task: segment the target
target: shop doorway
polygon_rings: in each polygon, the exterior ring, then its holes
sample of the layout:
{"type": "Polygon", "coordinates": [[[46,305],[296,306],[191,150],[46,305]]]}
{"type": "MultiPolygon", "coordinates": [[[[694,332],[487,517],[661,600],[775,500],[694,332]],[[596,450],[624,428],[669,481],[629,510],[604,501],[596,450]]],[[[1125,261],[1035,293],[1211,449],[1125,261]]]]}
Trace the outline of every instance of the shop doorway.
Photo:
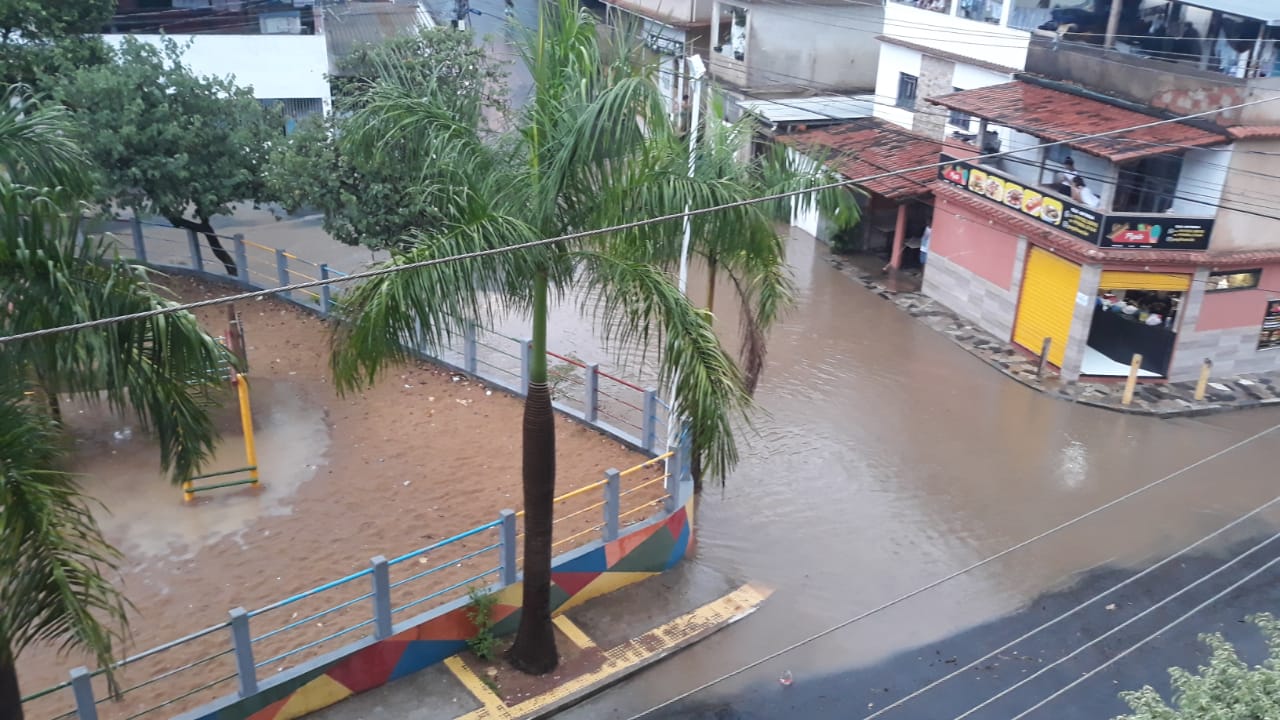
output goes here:
{"type": "Polygon", "coordinates": [[[1183,300],[1192,280],[1189,275],[1103,271],[1081,371],[1085,376],[1122,377],[1128,375],[1133,356],[1139,353],[1142,357],[1139,378],[1163,378],[1167,376],[1177,337],[1178,322],[1183,300]]]}

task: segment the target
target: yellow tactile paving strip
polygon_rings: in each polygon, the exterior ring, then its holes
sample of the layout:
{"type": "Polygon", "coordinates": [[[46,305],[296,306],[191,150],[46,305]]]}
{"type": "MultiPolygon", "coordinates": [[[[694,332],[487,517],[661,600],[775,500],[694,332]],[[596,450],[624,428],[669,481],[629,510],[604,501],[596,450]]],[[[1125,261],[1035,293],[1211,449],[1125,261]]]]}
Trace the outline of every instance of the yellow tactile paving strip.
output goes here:
{"type": "MultiPolygon", "coordinates": [[[[456,656],[446,659],[445,665],[482,704],[482,708],[461,716],[456,720],[519,720],[537,713],[616,674],[623,673],[636,666],[662,656],[700,635],[707,634],[752,612],[768,597],[770,592],[747,584],[719,599],[690,612],[625,643],[605,651],[606,662],[596,670],[571,679],[553,690],[510,707],[456,656]]],[[[556,619],[557,626],[571,641],[583,648],[595,645],[575,624],[562,616],[556,619]]]]}
{"type": "Polygon", "coordinates": [[[560,615],[553,618],[553,624],[576,646],[581,649],[587,649],[596,647],[596,643],[565,615],[560,615]]]}

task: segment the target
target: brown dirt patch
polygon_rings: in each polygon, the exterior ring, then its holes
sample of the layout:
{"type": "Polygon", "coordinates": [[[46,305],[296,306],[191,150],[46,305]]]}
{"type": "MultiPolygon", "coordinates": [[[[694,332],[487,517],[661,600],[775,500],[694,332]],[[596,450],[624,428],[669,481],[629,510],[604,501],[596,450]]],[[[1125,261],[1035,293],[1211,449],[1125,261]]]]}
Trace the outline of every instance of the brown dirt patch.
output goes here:
{"type": "MultiPolygon", "coordinates": [[[[119,652],[133,654],[226,620],[229,608],[241,606],[251,610],[368,567],[371,555],[395,557],[495,519],[500,508],[520,508],[520,400],[425,362],[389,370],[372,389],[343,398],[334,394],[327,365],[328,331],[325,321],[281,301],[263,300],[239,305],[247,333],[264,490],[234,489],[201,495],[195,506],[183,506],[178,489],[167,487],[145,438],[120,441],[104,431],[119,425],[88,412],[74,427],[86,491],[118,515],[104,518],[106,533],[127,552],[119,581],[136,608],[132,615],[132,641],[119,652]]],[[[122,702],[107,702],[99,708],[104,720],[125,717],[221,678],[221,683],[145,717],[168,716],[235,691],[231,658],[226,654],[184,671],[182,666],[229,649],[229,632],[223,630],[129,667],[122,678],[126,688],[175,669],[175,676],[129,693],[122,702]]],[[[644,458],[613,440],[563,417],[557,424],[558,493],[599,481],[605,468],[634,466],[644,458]]],[[[393,583],[448,560],[452,565],[396,590],[396,605],[468,579],[496,564],[492,551],[467,561],[459,558],[496,542],[496,531],[490,531],[392,570],[393,583]]],[[[254,645],[258,662],[371,618],[369,600],[361,600],[344,609],[254,645]]],[[[367,593],[370,582],[363,577],[338,590],[253,619],[255,636],[367,593]]],[[[65,680],[68,668],[87,661],[39,648],[18,658],[22,687],[27,694],[65,680]]],[[[260,680],[367,633],[368,627],[259,669],[260,680]]],[[[227,287],[181,277],[166,282],[188,301],[227,293],[227,287]]],[[[234,413],[223,413],[229,458],[220,453],[215,470],[243,464],[234,413]]],[[[30,719],[51,718],[72,708],[68,690],[28,705],[30,719]]],[[[599,524],[601,510],[592,508],[556,526],[559,540],[599,524]]],[[[661,495],[660,482],[624,498],[624,512],[661,495]]],[[[198,314],[219,335],[225,328],[225,309],[216,306],[198,314]]],[[[556,510],[561,516],[599,501],[599,494],[590,492],[556,510]]],[[[589,533],[556,549],[558,553],[597,536],[589,533]]],[[[396,617],[397,622],[436,604],[434,600],[396,617]]],[[[631,477],[637,483],[652,475],[643,471],[631,477]]],[[[445,597],[465,595],[463,586],[445,597]]]]}
{"type": "Polygon", "coordinates": [[[560,662],[556,669],[546,675],[533,676],[520,673],[504,663],[500,659],[511,643],[504,642],[496,656],[497,660],[489,661],[482,660],[469,650],[458,657],[498,695],[508,707],[513,707],[529,699],[551,691],[570,680],[600,668],[607,659],[603,651],[598,647],[580,648],[574,644],[557,628],[555,633],[560,662]]]}

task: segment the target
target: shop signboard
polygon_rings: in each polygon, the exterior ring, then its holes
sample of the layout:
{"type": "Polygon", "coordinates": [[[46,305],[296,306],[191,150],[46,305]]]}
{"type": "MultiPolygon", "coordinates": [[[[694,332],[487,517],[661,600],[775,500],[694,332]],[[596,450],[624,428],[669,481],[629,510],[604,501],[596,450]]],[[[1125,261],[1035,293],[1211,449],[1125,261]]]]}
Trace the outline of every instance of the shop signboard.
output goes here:
{"type": "Polygon", "coordinates": [[[1258,350],[1275,349],[1280,348],[1280,299],[1274,299],[1268,301],[1262,325],[1258,346],[1258,350]]]}
{"type": "Polygon", "coordinates": [[[1044,194],[1020,182],[994,172],[988,168],[975,165],[943,154],[938,174],[941,180],[965,189],[974,194],[988,198],[1022,214],[1034,218],[1093,244],[1097,244],[1104,216],[1085,207],[1057,197],[1044,194]]]}
{"type": "Polygon", "coordinates": [[[1207,250],[1213,224],[1213,219],[1174,217],[1166,215],[1139,216],[1133,215],[1113,216],[1106,217],[1105,231],[1101,236],[1099,246],[1106,248],[1181,250],[1207,250]]]}
{"type": "Polygon", "coordinates": [[[1213,226],[1213,219],[1179,217],[1164,215],[1103,214],[1058,196],[1046,194],[985,167],[942,154],[938,177],[945,182],[1004,205],[1010,209],[1031,217],[1085,241],[1104,248],[1127,249],[1207,250],[1213,226]]]}

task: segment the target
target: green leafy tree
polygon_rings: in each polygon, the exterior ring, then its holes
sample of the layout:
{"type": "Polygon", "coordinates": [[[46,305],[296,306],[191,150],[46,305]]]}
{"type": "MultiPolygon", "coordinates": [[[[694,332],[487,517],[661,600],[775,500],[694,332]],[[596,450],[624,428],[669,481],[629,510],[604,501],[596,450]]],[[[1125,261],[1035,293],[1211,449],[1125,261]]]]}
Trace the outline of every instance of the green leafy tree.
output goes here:
{"type": "Polygon", "coordinates": [[[335,90],[335,112],[326,118],[308,118],[274,153],[266,176],[271,193],[290,214],[309,207],[323,213],[325,231],[343,243],[379,249],[398,241],[411,230],[425,228],[436,222],[432,198],[415,191],[418,184],[389,147],[378,154],[352,153],[338,141],[371,88],[379,81],[390,78],[405,88],[414,88],[459,115],[460,123],[479,122],[481,112],[496,118],[504,113],[505,84],[500,68],[472,41],[469,33],[433,28],[414,36],[398,37],[381,44],[364,46],[339,61],[339,73],[332,80],[335,90]]]}
{"type": "Polygon", "coordinates": [[[42,89],[47,80],[78,67],[104,63],[109,53],[99,34],[115,12],[116,0],[0,0],[0,84],[5,87],[19,82],[42,89]]]}
{"type": "MultiPolygon", "coordinates": [[[[369,87],[339,139],[341,151],[398,165],[415,193],[429,201],[430,217],[402,238],[387,238],[394,266],[528,243],[557,235],[748,199],[758,187],[734,177],[689,177],[687,140],[671,127],[647,68],[636,65],[633,52],[602,53],[595,22],[570,0],[543,7],[538,26],[522,35],[518,45],[532,76],[533,95],[504,132],[493,134],[482,124],[483,98],[472,92],[464,112],[457,112],[458,97],[443,98],[390,75],[369,87]]],[[[346,392],[372,382],[380,371],[407,358],[408,344],[437,349],[471,322],[487,322],[496,307],[530,312],[533,349],[523,427],[522,481],[525,518],[523,613],[507,661],[522,672],[546,673],[559,663],[550,618],[553,503],[556,477],[555,429],[546,358],[549,301],[576,292],[584,311],[614,347],[654,348],[660,355],[660,379],[673,398],[673,412],[692,423],[694,448],[710,475],[722,478],[738,460],[732,428],[751,406],[741,371],[719,344],[709,312],[697,308],[677,289],[670,271],[680,257],[681,223],[678,219],[562,244],[550,244],[371,278],[351,289],[341,308],[345,320],[336,327],[331,362],[338,387],[346,392]]],[[[701,217],[693,227],[699,247],[738,238],[724,262],[739,262],[738,253],[764,253],[759,265],[781,268],[780,247],[768,209],[741,204],[701,217]]],[[[789,292],[779,273],[753,273],[751,282],[772,286],[753,295],[785,306],[789,292]]]]}
{"type": "Polygon", "coordinates": [[[177,227],[202,233],[229,275],[239,275],[234,258],[223,248],[210,222],[213,216],[232,213],[233,203],[267,200],[263,174],[273,139],[283,135],[282,119],[262,106],[248,89],[236,85],[232,78],[198,76],[182,61],[183,47],[167,37],[160,47],[127,36],[109,65],[79,69],[63,78],[56,91],[59,99],[72,109],[82,128],[79,138],[101,170],[103,181],[98,199],[103,205],[127,208],[140,215],[158,215],[177,227]]]}
{"type": "MultiPolygon", "coordinates": [[[[22,718],[15,659],[33,643],[56,643],[92,654],[102,668],[109,668],[124,620],[124,601],[109,578],[118,556],[102,537],[76,481],[59,468],[67,448],[59,436],[57,398],[64,393],[135,415],[159,440],[162,466],[177,483],[192,476],[213,450],[216,433],[209,411],[213,393],[231,356],[185,312],[0,345],[0,718],[22,718]]],[[[0,102],[0,325],[0,337],[170,305],[142,269],[119,260],[101,238],[77,239],[92,162],[73,140],[74,121],[61,106],[41,107],[13,88],[0,102]]]]}
{"type": "Polygon", "coordinates": [[[1150,686],[1120,695],[1133,710],[1132,714],[1121,716],[1115,720],[1261,720],[1280,717],[1280,622],[1270,614],[1260,614],[1249,618],[1262,632],[1269,648],[1269,657],[1262,665],[1251,667],[1240,659],[1233,646],[1217,633],[1200,637],[1210,651],[1209,664],[1199,667],[1195,673],[1179,668],[1169,669],[1174,692],[1171,704],[1150,686]]]}

